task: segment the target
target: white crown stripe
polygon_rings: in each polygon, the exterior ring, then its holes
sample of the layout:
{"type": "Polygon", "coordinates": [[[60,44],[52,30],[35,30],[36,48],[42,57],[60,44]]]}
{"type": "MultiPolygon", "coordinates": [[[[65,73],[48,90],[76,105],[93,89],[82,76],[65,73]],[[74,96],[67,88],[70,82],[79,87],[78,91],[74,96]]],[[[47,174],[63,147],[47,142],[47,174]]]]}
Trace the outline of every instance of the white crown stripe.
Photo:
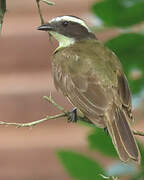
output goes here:
{"type": "Polygon", "coordinates": [[[60,21],[69,21],[78,23],[85,27],[90,33],[91,31],[87,25],[86,25],[84,21],[78,18],[70,16],[59,16],[61,17],[57,17],[53,19],[50,21],[49,20],[50,23],[55,21],[59,22],[60,21]]]}

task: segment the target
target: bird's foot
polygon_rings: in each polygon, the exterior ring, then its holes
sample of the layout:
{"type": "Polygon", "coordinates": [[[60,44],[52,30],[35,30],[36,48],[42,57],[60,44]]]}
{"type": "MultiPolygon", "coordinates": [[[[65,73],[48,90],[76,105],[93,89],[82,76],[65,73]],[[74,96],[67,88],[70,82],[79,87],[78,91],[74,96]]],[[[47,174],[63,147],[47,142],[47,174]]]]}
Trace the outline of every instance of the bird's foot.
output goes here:
{"type": "Polygon", "coordinates": [[[106,128],[105,126],[104,131],[108,136],[109,134],[107,127],[106,128]]]}
{"type": "Polygon", "coordinates": [[[78,119],[77,116],[77,108],[75,108],[70,112],[68,114],[68,123],[72,122],[76,123],[78,119]]]}

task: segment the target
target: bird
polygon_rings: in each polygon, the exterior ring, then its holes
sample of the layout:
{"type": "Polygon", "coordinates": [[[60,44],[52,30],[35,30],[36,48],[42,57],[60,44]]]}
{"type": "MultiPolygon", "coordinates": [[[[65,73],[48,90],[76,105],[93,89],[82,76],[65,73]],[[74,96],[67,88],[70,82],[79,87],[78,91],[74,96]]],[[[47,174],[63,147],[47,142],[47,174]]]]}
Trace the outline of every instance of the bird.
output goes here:
{"type": "Polygon", "coordinates": [[[59,45],[55,50],[52,56],[52,71],[54,82],[56,89],[61,91],[75,107],[82,112],[89,121],[100,128],[108,129],[107,130],[112,140],[114,146],[121,161],[125,162],[132,160],[139,163],[141,159],[139,149],[138,147],[132,131],[131,124],[133,122],[134,118],[132,114],[132,105],[131,94],[127,79],[120,62],[118,58],[113,51],[112,51],[101,42],[97,38],[83,19],[72,15],[65,15],[63,16],[59,16],[54,18],[37,28],[39,30],[46,31],[58,41],[59,45]]]}

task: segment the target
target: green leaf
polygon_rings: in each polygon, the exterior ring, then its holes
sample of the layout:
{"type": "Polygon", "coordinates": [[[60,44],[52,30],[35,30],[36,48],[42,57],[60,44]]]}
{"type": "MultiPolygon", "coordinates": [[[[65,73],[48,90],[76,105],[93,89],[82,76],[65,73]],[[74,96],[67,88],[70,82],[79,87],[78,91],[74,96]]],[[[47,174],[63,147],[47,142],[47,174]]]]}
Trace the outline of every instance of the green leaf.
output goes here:
{"type": "Polygon", "coordinates": [[[144,171],[142,171],[140,172],[131,178],[130,180],[143,180],[144,178],[144,171]]]}
{"type": "Polygon", "coordinates": [[[136,33],[125,33],[127,34],[122,34],[106,42],[105,45],[109,47],[112,51],[114,51],[119,58],[123,66],[125,72],[127,76],[130,86],[130,88],[132,92],[134,95],[137,94],[144,89],[144,35],[136,33]],[[135,71],[139,73],[134,79],[132,75],[132,74],[135,71]]]}
{"type": "Polygon", "coordinates": [[[144,0],[104,0],[104,1],[96,3],[92,6],[92,12],[97,16],[103,21],[105,25],[110,26],[126,27],[142,22],[144,19],[144,0]]]}
{"type": "Polygon", "coordinates": [[[95,161],[85,156],[75,152],[63,150],[61,150],[57,152],[58,156],[60,159],[65,168],[71,177],[72,177],[78,180],[104,180],[104,178],[100,175],[105,175],[105,173],[104,171],[99,164],[95,161]]]}
{"type": "Polygon", "coordinates": [[[105,132],[104,131],[104,130],[99,128],[95,128],[95,130],[88,136],[88,140],[90,148],[97,150],[101,153],[108,156],[116,158],[117,157],[118,157],[115,149],[112,143],[112,141],[109,135],[105,132]]]}
{"type": "Polygon", "coordinates": [[[6,11],[6,0],[0,0],[0,31],[2,26],[3,20],[3,18],[6,11]]]}

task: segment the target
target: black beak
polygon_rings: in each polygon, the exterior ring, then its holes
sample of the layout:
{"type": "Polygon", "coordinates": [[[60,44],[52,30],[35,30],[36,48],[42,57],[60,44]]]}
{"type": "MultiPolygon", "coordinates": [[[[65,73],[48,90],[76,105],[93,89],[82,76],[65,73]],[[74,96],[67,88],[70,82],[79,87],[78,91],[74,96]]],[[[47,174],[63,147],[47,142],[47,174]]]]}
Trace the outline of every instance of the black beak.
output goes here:
{"type": "Polygon", "coordinates": [[[37,30],[48,31],[54,31],[54,26],[52,24],[48,23],[46,24],[44,24],[38,27],[37,30]]]}

